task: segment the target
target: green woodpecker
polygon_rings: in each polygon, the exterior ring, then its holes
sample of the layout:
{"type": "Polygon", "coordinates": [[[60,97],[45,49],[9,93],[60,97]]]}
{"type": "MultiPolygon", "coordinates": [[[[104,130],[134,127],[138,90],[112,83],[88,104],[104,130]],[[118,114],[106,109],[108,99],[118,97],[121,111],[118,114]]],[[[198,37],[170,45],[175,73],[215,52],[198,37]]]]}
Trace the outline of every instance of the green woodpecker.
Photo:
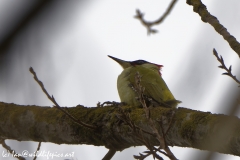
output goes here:
{"type": "Polygon", "coordinates": [[[111,58],[120,64],[123,69],[122,73],[118,76],[117,85],[118,91],[121,101],[127,103],[128,105],[135,106],[139,106],[141,105],[139,101],[136,97],[138,96],[132,87],[135,83],[135,76],[137,72],[139,73],[141,77],[141,81],[140,83],[145,89],[143,94],[147,97],[151,99],[151,102],[154,102],[155,105],[167,107],[176,107],[181,101],[176,100],[171,92],[162,78],[161,73],[160,71],[163,66],[145,61],[146,60],[126,61],[107,55],[111,58]]]}

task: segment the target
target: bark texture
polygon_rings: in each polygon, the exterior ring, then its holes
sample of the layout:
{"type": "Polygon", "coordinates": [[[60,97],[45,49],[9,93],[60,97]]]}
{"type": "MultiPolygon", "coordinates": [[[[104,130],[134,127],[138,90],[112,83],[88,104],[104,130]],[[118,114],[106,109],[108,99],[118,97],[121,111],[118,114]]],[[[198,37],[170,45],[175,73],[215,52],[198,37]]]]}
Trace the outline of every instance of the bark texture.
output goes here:
{"type": "MultiPolygon", "coordinates": [[[[120,150],[133,146],[137,146],[144,145],[137,138],[131,128],[120,118],[121,116],[118,108],[113,106],[101,107],[93,107],[91,108],[80,106],[65,108],[70,114],[86,123],[98,126],[95,130],[80,126],[71,120],[63,113],[54,107],[28,106],[24,106],[0,102],[0,137],[6,139],[13,139],[21,141],[33,141],[50,142],[58,144],[85,144],[99,146],[104,146],[111,149],[120,150]]],[[[166,134],[166,141],[167,145],[172,146],[188,147],[219,152],[222,153],[240,156],[240,118],[218,114],[212,114],[209,112],[204,112],[182,108],[172,109],[160,107],[155,107],[150,110],[150,115],[154,122],[157,129],[162,133],[160,130],[160,124],[162,124],[164,131],[169,130],[166,134]],[[174,116],[171,115],[175,112],[174,116]]],[[[130,118],[135,125],[149,132],[152,132],[148,123],[147,122],[144,110],[141,108],[133,108],[129,106],[123,106],[122,108],[126,114],[130,116],[130,118]]],[[[159,145],[158,141],[152,135],[142,132],[145,139],[155,146],[159,145]]]]}

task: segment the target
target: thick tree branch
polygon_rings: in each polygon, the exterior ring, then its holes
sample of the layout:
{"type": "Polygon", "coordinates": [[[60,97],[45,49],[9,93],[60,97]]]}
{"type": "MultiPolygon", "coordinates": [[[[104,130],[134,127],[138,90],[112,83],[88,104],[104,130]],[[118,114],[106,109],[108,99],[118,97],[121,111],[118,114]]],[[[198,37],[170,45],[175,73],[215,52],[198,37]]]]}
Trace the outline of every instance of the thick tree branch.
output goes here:
{"type": "Polygon", "coordinates": [[[200,1],[202,0],[187,0],[186,3],[193,6],[193,11],[199,14],[203,22],[206,22],[213,26],[216,31],[221,35],[222,35],[224,39],[228,42],[230,46],[238,55],[240,58],[240,43],[237,41],[235,37],[230,34],[225,27],[221,24],[220,23],[217,18],[209,13],[206,6],[200,1]]]}
{"type": "MultiPolygon", "coordinates": [[[[71,120],[68,116],[57,109],[51,107],[29,106],[24,106],[0,102],[0,137],[3,139],[13,139],[21,141],[33,141],[50,142],[60,144],[85,144],[99,146],[104,146],[111,149],[120,150],[133,146],[145,145],[135,137],[131,131],[130,127],[126,124],[120,123],[117,117],[118,111],[114,106],[88,108],[81,106],[66,108],[70,114],[79,119],[84,121],[89,124],[98,125],[102,126],[101,130],[97,131],[80,126],[71,120]]],[[[172,109],[160,107],[151,108],[151,117],[154,121],[158,121],[162,116],[164,120],[162,124],[163,129],[169,131],[165,136],[166,142],[168,145],[173,146],[188,147],[212,151],[240,156],[240,119],[234,116],[221,115],[181,108],[176,109],[174,117],[172,119],[172,109]],[[171,122],[170,130],[168,128],[171,122]]],[[[142,128],[142,129],[152,131],[145,116],[145,112],[143,108],[133,108],[129,106],[123,106],[122,109],[128,113],[135,125],[142,128]]],[[[157,146],[160,143],[154,137],[146,133],[143,133],[144,138],[146,139],[152,144],[157,146]]],[[[157,129],[161,132],[161,126],[157,129]]]]}

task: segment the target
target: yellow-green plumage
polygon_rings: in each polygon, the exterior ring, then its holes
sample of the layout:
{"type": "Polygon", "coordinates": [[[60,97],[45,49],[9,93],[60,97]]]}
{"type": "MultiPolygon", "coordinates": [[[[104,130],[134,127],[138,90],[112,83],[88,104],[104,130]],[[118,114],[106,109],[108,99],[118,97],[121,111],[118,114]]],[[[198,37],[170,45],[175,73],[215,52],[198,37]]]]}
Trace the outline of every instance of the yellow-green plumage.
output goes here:
{"type": "Polygon", "coordinates": [[[146,63],[139,65],[129,65],[130,62],[125,61],[117,59],[113,57],[110,58],[112,58],[116,61],[122,66],[124,70],[122,72],[118,77],[117,84],[118,91],[121,101],[127,103],[128,105],[135,106],[141,106],[140,102],[136,99],[137,95],[135,91],[129,86],[134,86],[135,82],[135,77],[137,72],[141,75],[141,80],[140,84],[145,88],[144,93],[147,97],[151,98],[159,104],[166,107],[176,107],[179,102],[180,104],[180,101],[176,100],[164,81],[161,76],[159,71],[159,67],[157,65],[150,63],[146,63]]]}

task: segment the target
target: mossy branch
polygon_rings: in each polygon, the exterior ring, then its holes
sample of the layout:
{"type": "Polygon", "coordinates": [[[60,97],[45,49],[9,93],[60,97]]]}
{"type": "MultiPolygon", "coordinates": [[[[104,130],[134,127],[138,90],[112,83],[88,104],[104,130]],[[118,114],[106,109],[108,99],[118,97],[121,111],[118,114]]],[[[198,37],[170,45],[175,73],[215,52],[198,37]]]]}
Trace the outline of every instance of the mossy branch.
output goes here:
{"type": "MultiPolygon", "coordinates": [[[[13,139],[21,141],[33,141],[50,142],[58,144],[85,144],[97,146],[103,146],[114,149],[118,151],[133,146],[140,146],[144,145],[130,132],[131,130],[127,124],[119,123],[119,118],[117,118],[118,111],[119,110],[112,106],[88,108],[87,107],[79,106],[67,108],[68,112],[80,120],[84,120],[87,124],[99,125],[103,126],[99,132],[79,125],[74,122],[65,114],[56,108],[54,107],[30,106],[24,106],[0,102],[0,136],[4,139],[13,139]]],[[[156,120],[163,118],[162,129],[167,130],[171,122],[171,125],[165,138],[166,142],[169,146],[174,146],[195,148],[240,156],[240,119],[236,117],[217,114],[212,114],[209,112],[204,112],[181,108],[176,109],[174,117],[172,120],[172,109],[160,107],[151,108],[151,119],[156,120]]],[[[128,113],[134,123],[145,130],[151,130],[151,129],[145,116],[145,112],[143,108],[133,108],[130,106],[124,106],[121,108],[128,113]]],[[[160,144],[157,139],[147,133],[143,133],[143,136],[152,144],[156,146],[160,144]]],[[[159,128],[158,128],[161,133],[160,126],[159,128]]]]}

